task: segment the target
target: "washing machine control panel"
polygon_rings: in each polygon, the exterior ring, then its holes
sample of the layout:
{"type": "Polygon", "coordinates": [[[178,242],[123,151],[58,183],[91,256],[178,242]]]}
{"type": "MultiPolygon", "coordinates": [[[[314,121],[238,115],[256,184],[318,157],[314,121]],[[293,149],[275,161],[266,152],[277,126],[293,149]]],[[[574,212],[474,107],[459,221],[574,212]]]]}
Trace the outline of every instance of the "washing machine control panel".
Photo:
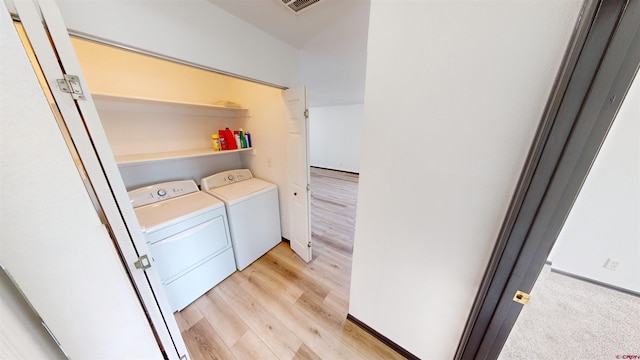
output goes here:
{"type": "Polygon", "coordinates": [[[129,191],[128,194],[133,207],[137,207],[165,200],[170,198],[188,194],[199,190],[194,180],[182,180],[180,181],[175,181],[151,185],[133,190],[129,191]]]}
{"type": "Polygon", "coordinates": [[[237,169],[223,172],[212,175],[201,180],[201,186],[202,190],[207,190],[234,183],[250,179],[253,177],[249,169],[237,169]]]}

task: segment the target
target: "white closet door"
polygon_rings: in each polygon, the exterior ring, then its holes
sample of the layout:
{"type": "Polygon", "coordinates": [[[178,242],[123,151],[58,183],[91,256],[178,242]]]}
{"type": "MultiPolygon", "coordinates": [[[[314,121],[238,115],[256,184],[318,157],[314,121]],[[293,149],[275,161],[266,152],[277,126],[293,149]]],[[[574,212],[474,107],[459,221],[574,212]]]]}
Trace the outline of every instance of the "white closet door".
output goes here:
{"type": "MultiPolygon", "coordinates": [[[[128,198],[112,154],[90,95],[86,93],[87,87],[61,16],[54,2],[45,0],[35,3],[20,0],[15,2],[18,12],[56,102],[53,106],[57,106],[61,112],[92,186],[99,201],[117,246],[117,250],[109,238],[110,251],[120,255],[122,259],[118,258],[119,270],[135,283],[135,289],[131,288],[136,296],[122,305],[138,309],[147,314],[148,319],[144,319],[146,329],[150,331],[149,321],[153,324],[159,342],[169,359],[188,358],[186,347],[181,336],[158,277],[153,267],[145,272],[135,268],[134,263],[140,254],[146,254],[148,250],[128,198]],[[63,93],[57,88],[56,80],[63,78],[62,69],[67,73],[78,76],[78,83],[85,93],[84,99],[75,101],[70,94],[63,93]],[[122,268],[123,261],[126,268],[122,268]]],[[[129,343],[137,343],[137,337],[129,333],[129,329],[136,328],[127,321],[104,330],[114,333],[125,333],[127,341],[121,342],[123,348],[129,343]]],[[[119,355],[112,350],[105,358],[128,358],[135,357],[131,353],[119,355]]],[[[112,303],[112,307],[116,312],[119,304],[110,300],[108,294],[103,294],[104,301],[112,303]]],[[[68,220],[59,222],[69,227],[75,226],[75,222],[68,220]]],[[[40,180],[39,187],[50,188],[49,182],[40,180]]],[[[88,259],[100,255],[87,253],[88,259]]],[[[91,311],[102,311],[108,314],[103,308],[91,311]]],[[[159,347],[154,339],[156,353],[159,347]]],[[[95,277],[96,284],[100,284],[100,279],[95,277]]],[[[45,197],[48,203],[53,197],[45,197]]],[[[140,343],[144,343],[144,339],[140,338],[140,343]]]]}
{"type": "Polygon", "coordinates": [[[0,141],[1,145],[0,260],[28,300],[53,333],[68,356],[77,359],[121,359],[125,358],[158,359],[162,356],[140,303],[109,236],[99,219],[89,197],[17,34],[4,3],[0,7],[1,36],[1,94],[0,141]]]}
{"type": "Polygon", "coordinates": [[[308,111],[306,91],[305,86],[282,91],[289,112],[287,122],[287,167],[288,171],[287,186],[285,197],[289,211],[290,227],[290,241],[291,247],[306,263],[312,260],[312,249],[310,225],[310,197],[309,184],[310,176],[308,138],[308,111]]]}

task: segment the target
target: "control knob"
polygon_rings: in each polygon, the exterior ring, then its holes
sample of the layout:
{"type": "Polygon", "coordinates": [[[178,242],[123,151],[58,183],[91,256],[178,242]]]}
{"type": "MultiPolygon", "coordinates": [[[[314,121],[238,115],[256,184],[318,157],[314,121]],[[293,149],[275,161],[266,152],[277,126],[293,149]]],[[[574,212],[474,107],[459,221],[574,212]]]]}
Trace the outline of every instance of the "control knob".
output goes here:
{"type": "Polygon", "coordinates": [[[167,194],[166,190],[162,189],[159,189],[157,192],[158,195],[161,196],[161,197],[166,195],[167,194]]]}

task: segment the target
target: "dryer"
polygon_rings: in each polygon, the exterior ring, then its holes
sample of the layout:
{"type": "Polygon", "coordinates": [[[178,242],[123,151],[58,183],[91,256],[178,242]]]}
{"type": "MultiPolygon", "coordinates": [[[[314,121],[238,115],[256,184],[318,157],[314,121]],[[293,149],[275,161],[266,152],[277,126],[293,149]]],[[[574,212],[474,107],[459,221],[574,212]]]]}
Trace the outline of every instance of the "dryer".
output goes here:
{"type": "Polygon", "coordinates": [[[237,269],[242,270],[282,241],[281,232],[280,215],[278,195],[278,189],[276,185],[261,179],[254,178],[249,169],[237,169],[214,174],[201,180],[201,189],[216,198],[220,199],[225,203],[234,251],[237,269]]]}
{"type": "Polygon", "coordinates": [[[171,307],[173,311],[181,310],[235,271],[236,269],[226,212],[223,202],[200,191],[193,180],[185,180],[157,184],[133,190],[128,193],[149,248],[150,254],[154,260],[153,265],[160,278],[171,307]]]}

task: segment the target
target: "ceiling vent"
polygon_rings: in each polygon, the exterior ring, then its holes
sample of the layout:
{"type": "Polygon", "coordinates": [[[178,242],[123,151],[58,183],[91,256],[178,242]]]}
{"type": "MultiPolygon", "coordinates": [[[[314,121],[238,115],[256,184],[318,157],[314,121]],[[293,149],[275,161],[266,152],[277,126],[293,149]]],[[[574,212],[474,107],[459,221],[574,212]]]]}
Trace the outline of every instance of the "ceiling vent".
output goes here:
{"type": "Polygon", "coordinates": [[[297,15],[307,10],[311,7],[318,4],[320,0],[281,0],[284,5],[297,15]]]}

